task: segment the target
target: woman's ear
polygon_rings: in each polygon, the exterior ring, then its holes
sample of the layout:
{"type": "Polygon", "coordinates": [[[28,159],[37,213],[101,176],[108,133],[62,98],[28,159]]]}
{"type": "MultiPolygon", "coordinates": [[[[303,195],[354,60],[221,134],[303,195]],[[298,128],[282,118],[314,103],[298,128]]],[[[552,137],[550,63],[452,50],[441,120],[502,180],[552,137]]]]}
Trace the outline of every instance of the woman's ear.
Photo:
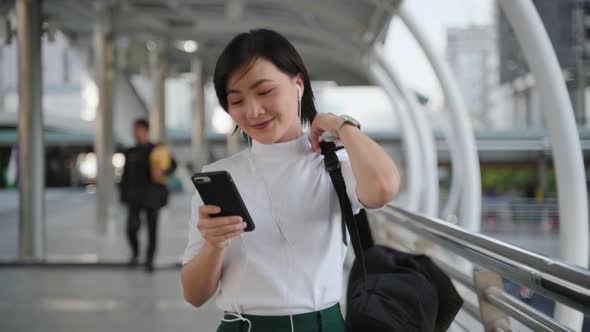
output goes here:
{"type": "Polygon", "coordinates": [[[297,87],[299,99],[301,100],[302,97],[304,92],[304,78],[303,74],[299,73],[298,73],[295,78],[295,83],[297,87]]]}

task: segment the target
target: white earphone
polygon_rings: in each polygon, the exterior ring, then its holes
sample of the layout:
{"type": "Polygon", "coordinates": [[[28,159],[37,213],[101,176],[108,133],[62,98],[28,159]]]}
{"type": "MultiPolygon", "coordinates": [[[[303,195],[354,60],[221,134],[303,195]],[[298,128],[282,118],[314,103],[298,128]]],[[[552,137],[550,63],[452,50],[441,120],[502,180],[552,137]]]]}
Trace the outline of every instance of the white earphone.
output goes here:
{"type": "Polygon", "coordinates": [[[297,88],[299,101],[301,101],[302,97],[302,94],[301,89],[297,84],[297,88]]]}

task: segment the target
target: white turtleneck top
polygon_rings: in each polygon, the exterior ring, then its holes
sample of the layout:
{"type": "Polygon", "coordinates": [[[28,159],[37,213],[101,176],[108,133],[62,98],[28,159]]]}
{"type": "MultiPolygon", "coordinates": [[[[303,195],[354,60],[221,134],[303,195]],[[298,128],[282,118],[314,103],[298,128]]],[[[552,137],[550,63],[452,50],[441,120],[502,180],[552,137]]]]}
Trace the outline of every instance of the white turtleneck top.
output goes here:
{"type": "MultiPolygon", "coordinates": [[[[203,172],[225,170],[230,173],[256,226],[255,230],[232,240],[226,250],[223,260],[217,305],[223,310],[256,315],[286,315],[317,311],[340,302],[343,284],[343,264],[347,249],[343,243],[340,205],[329,175],[324,166],[323,156],[314,152],[306,134],[292,141],[268,145],[254,142],[251,148],[204,167],[203,172]]],[[[183,259],[183,263],[190,261],[199,251],[204,241],[197,228],[199,207],[204,204],[196,191],[192,200],[188,242],[183,259]]],[[[343,149],[337,152],[354,214],[363,208],[355,193],[356,183],[346,151],[343,149]]]]}

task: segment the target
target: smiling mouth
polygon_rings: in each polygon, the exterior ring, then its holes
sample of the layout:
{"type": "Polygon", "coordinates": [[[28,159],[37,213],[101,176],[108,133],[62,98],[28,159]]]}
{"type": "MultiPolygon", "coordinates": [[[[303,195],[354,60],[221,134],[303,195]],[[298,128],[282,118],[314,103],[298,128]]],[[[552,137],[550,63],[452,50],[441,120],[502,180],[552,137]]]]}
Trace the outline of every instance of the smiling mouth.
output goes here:
{"type": "Polygon", "coordinates": [[[274,119],[274,118],[267,121],[254,125],[252,125],[252,127],[259,130],[264,129],[269,126],[274,119]]]}

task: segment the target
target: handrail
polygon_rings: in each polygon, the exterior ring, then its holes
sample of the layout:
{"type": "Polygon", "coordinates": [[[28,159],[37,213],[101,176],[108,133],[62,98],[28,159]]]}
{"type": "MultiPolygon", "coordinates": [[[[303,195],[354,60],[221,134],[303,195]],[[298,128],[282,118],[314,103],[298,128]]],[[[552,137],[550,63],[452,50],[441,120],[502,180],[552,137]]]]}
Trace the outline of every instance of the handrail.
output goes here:
{"type": "Polygon", "coordinates": [[[573,332],[573,330],[556,322],[541,312],[522,302],[497,287],[491,287],[485,290],[485,295],[488,301],[503,312],[517,319],[528,327],[537,332],[545,331],[550,332],[573,332]]]}
{"type": "MultiPolygon", "coordinates": [[[[483,292],[489,302],[505,313],[516,318],[524,324],[535,331],[553,331],[572,332],[574,331],[560,324],[544,314],[510,295],[503,290],[496,287],[490,287],[483,292]]],[[[440,260],[433,257],[434,263],[450,277],[475,292],[474,281],[463,272],[440,260]]],[[[473,316],[474,308],[470,308],[468,304],[462,307],[473,316]]]]}
{"type": "MultiPolygon", "coordinates": [[[[590,315],[590,271],[576,266],[553,259],[547,258],[481,234],[472,233],[442,220],[407,211],[391,204],[376,213],[386,215],[388,220],[430,240],[444,248],[468,259],[477,265],[495,272],[519,284],[526,286],[540,294],[562,303],[582,312],[586,315],[590,315]]],[[[501,306],[500,310],[508,310],[509,299],[494,293],[493,300],[501,306]]],[[[470,279],[458,271],[450,270],[458,273],[450,275],[465,284],[470,279]]],[[[534,317],[538,323],[546,325],[546,321],[541,317],[534,317]]]]}
{"type": "Polygon", "coordinates": [[[428,229],[438,235],[448,238],[454,237],[459,240],[466,241],[468,246],[473,246],[492,251],[513,260],[518,261],[535,269],[541,272],[556,276],[569,282],[590,289],[590,271],[583,268],[539,255],[481,234],[472,233],[465,230],[440,219],[427,217],[422,215],[410,212],[390,204],[384,211],[389,212],[400,213],[406,217],[410,218],[424,229],[428,229]]]}

